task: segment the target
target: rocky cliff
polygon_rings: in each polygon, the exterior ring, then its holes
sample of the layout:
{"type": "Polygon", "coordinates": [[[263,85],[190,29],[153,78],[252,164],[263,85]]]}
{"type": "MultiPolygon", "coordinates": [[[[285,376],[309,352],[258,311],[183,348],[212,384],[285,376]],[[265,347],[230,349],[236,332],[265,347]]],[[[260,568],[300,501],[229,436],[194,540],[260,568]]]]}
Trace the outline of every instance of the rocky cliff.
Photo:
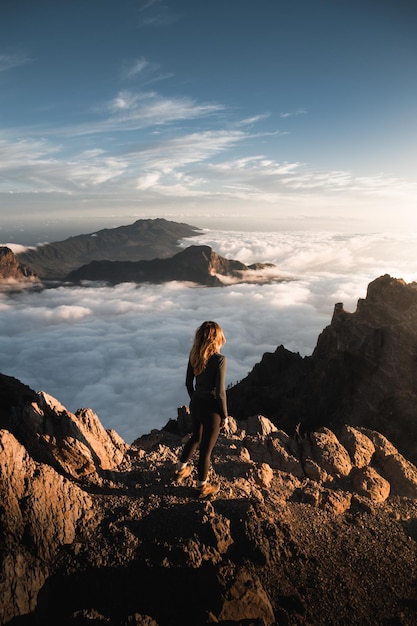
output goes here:
{"type": "Polygon", "coordinates": [[[260,413],[268,417],[281,428],[293,434],[297,424],[303,433],[324,425],[336,431],[341,425],[348,424],[379,430],[385,434],[403,454],[417,464],[417,284],[404,282],[385,275],[369,284],[366,297],[358,301],[356,312],[350,313],[345,311],[342,303],[336,304],[331,324],[322,332],[312,355],[304,358],[280,346],[274,353],[264,354],[262,359],[244,379],[229,392],[230,409],[233,415],[242,419],[251,414],[260,413]]]}
{"type": "Polygon", "coordinates": [[[19,283],[24,282],[36,282],[38,279],[35,273],[31,270],[23,265],[20,264],[15,254],[8,247],[0,247],[0,281],[19,283]]]}
{"type": "Polygon", "coordinates": [[[124,282],[134,282],[139,283],[146,282],[159,283],[171,281],[189,281],[197,284],[209,286],[220,286],[230,279],[236,282],[259,282],[271,280],[270,274],[266,273],[262,274],[262,270],[275,268],[272,264],[266,264],[258,263],[248,266],[236,260],[227,259],[219,255],[210,246],[190,246],[168,259],[157,259],[132,262],[110,261],[94,261],[72,272],[66,277],[66,281],[77,283],[83,281],[102,281],[113,284],[124,282]]]}
{"type": "MultiPolygon", "coordinates": [[[[173,482],[175,462],[191,427],[188,408],[183,406],[161,431],[156,430],[128,445],[113,431],[105,430],[91,408],[72,413],[45,392],[36,392],[14,379],[0,374],[0,624],[27,625],[96,624],[165,626],[215,624],[310,626],[416,625],[417,617],[417,468],[403,451],[407,438],[414,447],[411,401],[414,361],[415,287],[385,276],[370,284],[366,298],[351,315],[337,305],[331,325],[320,335],[315,353],[307,360],[279,348],[275,354],[267,355],[250,375],[256,407],[264,396],[265,407],[280,407],[273,421],[249,407],[222,432],[214,451],[210,479],[220,482],[220,492],[213,501],[199,501],[195,488],[195,472],[180,486],[173,482]],[[383,409],[389,397],[395,410],[395,430],[383,409]],[[402,449],[387,436],[389,428],[400,441],[402,449]]],[[[253,401],[247,381],[239,386],[246,404],[253,401]]],[[[231,405],[237,406],[238,387],[229,391],[231,405]]]]}

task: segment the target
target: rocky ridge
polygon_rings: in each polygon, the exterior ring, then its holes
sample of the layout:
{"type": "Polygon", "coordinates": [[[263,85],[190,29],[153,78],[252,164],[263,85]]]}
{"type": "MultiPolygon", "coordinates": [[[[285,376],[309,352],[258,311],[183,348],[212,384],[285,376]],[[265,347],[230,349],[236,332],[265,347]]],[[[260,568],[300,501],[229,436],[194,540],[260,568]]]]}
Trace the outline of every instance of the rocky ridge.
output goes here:
{"type": "Polygon", "coordinates": [[[210,480],[218,480],[222,489],[214,501],[199,501],[195,488],[195,473],[181,486],[173,482],[175,462],[190,429],[189,407],[181,407],[163,430],[156,430],[128,445],[114,432],[105,430],[91,409],[81,409],[73,414],[45,392],[36,393],[14,379],[1,375],[4,403],[10,407],[1,414],[0,445],[0,555],[0,624],[107,624],[116,625],[283,624],[291,626],[313,624],[414,624],[417,616],[417,470],[380,432],[364,428],[343,427],[338,437],[326,427],[304,436],[291,437],[262,415],[254,415],[238,423],[231,417],[214,451],[210,480]]]}
{"type": "Polygon", "coordinates": [[[219,255],[209,246],[196,246],[192,245],[168,259],[159,259],[136,261],[94,261],[73,271],[66,277],[66,281],[77,283],[84,281],[102,281],[113,284],[124,282],[133,282],[140,283],[144,282],[159,283],[171,281],[187,281],[198,284],[212,287],[226,284],[231,280],[235,282],[265,282],[271,280],[271,273],[263,273],[264,270],[271,270],[275,268],[274,264],[258,263],[248,266],[236,260],[227,259],[219,255]]]}

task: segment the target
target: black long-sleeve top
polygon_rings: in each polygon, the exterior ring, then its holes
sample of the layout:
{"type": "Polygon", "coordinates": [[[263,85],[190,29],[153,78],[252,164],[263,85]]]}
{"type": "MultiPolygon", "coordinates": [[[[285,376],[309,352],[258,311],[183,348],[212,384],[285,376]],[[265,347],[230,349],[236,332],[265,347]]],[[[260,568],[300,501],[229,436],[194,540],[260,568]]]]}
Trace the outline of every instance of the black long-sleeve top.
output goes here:
{"type": "Polygon", "coordinates": [[[216,399],[219,407],[219,412],[222,419],[226,419],[228,414],[225,384],[226,364],[227,360],[225,356],[219,353],[215,353],[208,360],[205,370],[197,376],[195,376],[190,362],[188,362],[186,378],[186,385],[190,398],[195,394],[201,397],[210,397],[216,399]]]}

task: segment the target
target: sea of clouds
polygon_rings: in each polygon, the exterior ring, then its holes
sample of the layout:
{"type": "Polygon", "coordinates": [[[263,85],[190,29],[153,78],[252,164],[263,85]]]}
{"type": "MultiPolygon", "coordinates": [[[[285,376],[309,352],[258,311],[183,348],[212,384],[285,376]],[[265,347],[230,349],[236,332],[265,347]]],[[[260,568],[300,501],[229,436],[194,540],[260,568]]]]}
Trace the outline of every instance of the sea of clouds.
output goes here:
{"type": "Polygon", "coordinates": [[[175,282],[159,285],[136,285],[128,283],[115,286],[61,287],[39,291],[1,292],[0,297],[0,342],[2,361],[0,372],[17,378],[37,391],[43,390],[55,397],[71,412],[83,407],[90,407],[95,411],[106,428],[113,428],[129,443],[139,436],[161,427],[177,415],[177,407],[188,403],[185,385],[185,370],[195,328],[204,320],[213,319],[222,324],[227,340],[222,352],[227,356],[227,384],[232,385],[244,377],[262,357],[263,353],[274,351],[280,345],[303,356],[311,354],[321,331],[330,323],[335,303],[343,302],[345,309],[354,312],[358,298],[365,298],[368,282],[386,273],[409,282],[417,279],[416,236],[409,234],[343,234],[324,232],[230,232],[208,230],[192,239],[184,240],[181,245],[206,244],[223,256],[246,263],[267,262],[277,264],[275,275],[283,279],[265,284],[230,284],[215,289],[175,282]]]}

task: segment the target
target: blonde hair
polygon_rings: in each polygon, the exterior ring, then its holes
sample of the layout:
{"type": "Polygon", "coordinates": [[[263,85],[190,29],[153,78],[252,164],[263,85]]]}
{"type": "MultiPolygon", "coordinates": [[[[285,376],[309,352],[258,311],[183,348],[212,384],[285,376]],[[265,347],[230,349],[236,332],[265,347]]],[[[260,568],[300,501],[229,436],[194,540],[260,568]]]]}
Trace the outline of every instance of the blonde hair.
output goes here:
{"type": "Polygon", "coordinates": [[[226,341],[223,331],[217,322],[210,321],[205,321],[196,331],[192,347],[190,353],[190,362],[195,376],[201,374],[204,370],[210,357],[214,354],[220,351],[221,347],[226,341]]]}

